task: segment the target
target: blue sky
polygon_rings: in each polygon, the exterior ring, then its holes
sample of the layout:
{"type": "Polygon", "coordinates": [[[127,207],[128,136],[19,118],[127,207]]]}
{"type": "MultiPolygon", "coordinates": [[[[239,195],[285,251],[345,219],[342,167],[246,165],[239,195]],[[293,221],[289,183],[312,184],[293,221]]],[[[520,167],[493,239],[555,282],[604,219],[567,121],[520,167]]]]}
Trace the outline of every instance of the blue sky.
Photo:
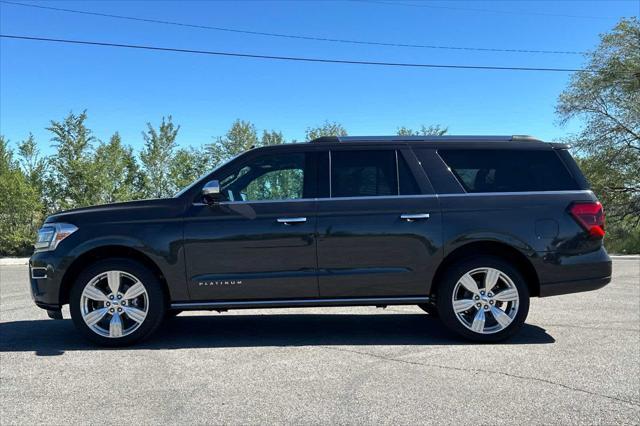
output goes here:
{"type": "MultiPolygon", "coordinates": [[[[156,125],[163,115],[171,114],[180,126],[180,145],[198,145],[211,142],[213,137],[224,134],[235,118],[253,121],[259,129],[280,129],[287,139],[303,139],[305,129],[327,120],[341,122],[352,135],[393,134],[398,126],[416,127],[438,123],[447,126],[452,134],[531,134],[551,141],[578,129],[579,122],[559,128],[554,111],[557,98],[570,79],[567,73],[419,69],[285,62],[56,44],[2,39],[0,43],[0,132],[15,143],[32,131],[44,152],[50,153],[50,135],[45,129],[51,119],[60,120],[70,111],[88,110],[90,127],[102,141],[118,130],[124,141],[139,150],[146,121],[156,125]]],[[[639,1],[435,1],[424,3],[408,0],[397,3],[348,1],[190,1],[181,2],[167,1],[56,1],[32,3],[88,11],[260,31],[324,37],[387,42],[497,48],[584,51],[598,45],[598,34],[610,30],[620,17],[638,15],[639,1]]],[[[266,37],[89,16],[0,4],[0,32],[9,34],[261,54],[382,61],[451,64],[579,68],[585,65],[582,56],[523,53],[476,52],[358,45],[266,37]]]]}

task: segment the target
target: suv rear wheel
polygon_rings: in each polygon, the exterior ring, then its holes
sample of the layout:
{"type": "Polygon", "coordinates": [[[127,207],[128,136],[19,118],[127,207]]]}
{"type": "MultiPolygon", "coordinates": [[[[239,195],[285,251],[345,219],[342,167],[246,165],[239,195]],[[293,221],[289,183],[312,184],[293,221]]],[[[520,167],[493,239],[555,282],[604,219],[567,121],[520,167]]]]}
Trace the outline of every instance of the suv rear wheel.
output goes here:
{"type": "Polygon", "coordinates": [[[70,296],[70,312],[75,325],[90,339],[99,344],[106,346],[123,346],[132,344],[146,338],[158,327],[165,315],[166,309],[164,292],[160,282],[154,274],[141,264],[127,259],[106,259],[93,264],[83,271],[78,277],[72,288],[70,296]]]}
{"type": "Polygon", "coordinates": [[[529,294],[526,282],[517,269],[507,262],[499,258],[482,256],[463,260],[450,267],[439,287],[438,297],[436,302],[441,319],[448,328],[469,339],[484,342],[493,342],[503,340],[511,336],[523,325],[528,313],[529,305],[529,294]]]}

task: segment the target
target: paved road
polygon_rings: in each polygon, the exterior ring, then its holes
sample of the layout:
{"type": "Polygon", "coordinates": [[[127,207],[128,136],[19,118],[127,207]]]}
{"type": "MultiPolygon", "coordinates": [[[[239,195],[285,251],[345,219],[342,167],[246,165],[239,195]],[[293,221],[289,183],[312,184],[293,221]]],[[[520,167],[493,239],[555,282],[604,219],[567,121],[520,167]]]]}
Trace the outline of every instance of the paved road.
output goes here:
{"type": "Polygon", "coordinates": [[[615,260],[613,283],[601,291],[533,300],[527,325],[517,337],[500,345],[474,345],[461,342],[443,330],[439,322],[413,307],[373,308],[289,309],[184,314],[169,322],[149,341],[134,349],[108,350],[92,347],[78,336],[70,320],[52,321],[29,300],[25,266],[0,266],[0,424],[125,423],[305,423],[392,424],[439,423],[638,424],[640,420],[640,265],[639,259],[615,260]]]}

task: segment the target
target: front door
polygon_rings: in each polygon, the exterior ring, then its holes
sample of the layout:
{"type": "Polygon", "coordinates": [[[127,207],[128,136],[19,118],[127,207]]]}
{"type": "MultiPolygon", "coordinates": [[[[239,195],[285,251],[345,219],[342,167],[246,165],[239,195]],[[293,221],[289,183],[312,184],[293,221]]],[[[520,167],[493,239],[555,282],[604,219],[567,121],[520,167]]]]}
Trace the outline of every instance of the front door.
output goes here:
{"type": "Polygon", "coordinates": [[[237,167],[232,163],[222,175],[214,175],[211,179],[218,179],[225,200],[212,206],[197,202],[192,205],[185,219],[184,238],[187,274],[191,299],[201,301],[216,301],[240,299],[316,298],[318,294],[315,233],[316,219],[316,154],[304,152],[279,152],[259,151],[254,155],[238,161],[237,167]]]}
{"type": "Polygon", "coordinates": [[[441,217],[437,198],[431,192],[430,186],[413,153],[407,149],[357,149],[337,148],[330,152],[331,176],[330,185],[331,195],[329,199],[320,200],[318,204],[318,264],[320,296],[324,298],[425,296],[436,267],[442,257],[441,242],[441,217]]]}

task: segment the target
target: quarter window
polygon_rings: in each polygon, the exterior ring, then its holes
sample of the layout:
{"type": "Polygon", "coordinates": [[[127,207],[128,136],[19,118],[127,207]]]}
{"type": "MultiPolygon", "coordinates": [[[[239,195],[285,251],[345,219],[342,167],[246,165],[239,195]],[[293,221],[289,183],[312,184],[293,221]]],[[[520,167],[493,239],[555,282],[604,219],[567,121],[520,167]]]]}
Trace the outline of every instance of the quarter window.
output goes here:
{"type": "Polygon", "coordinates": [[[455,175],[467,192],[511,192],[575,190],[580,188],[554,150],[474,150],[440,149],[438,153],[455,175]]]}

